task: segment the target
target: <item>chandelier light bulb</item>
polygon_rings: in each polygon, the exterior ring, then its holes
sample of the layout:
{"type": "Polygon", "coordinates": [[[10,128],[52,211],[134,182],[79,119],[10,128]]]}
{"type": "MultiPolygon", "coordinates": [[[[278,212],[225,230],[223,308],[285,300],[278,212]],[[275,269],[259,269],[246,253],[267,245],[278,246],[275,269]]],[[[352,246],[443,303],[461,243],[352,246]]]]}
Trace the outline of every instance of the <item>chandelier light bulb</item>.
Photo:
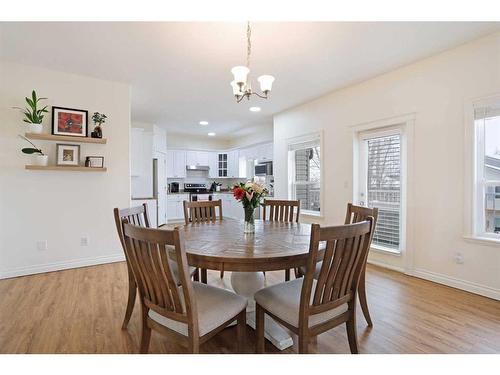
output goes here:
{"type": "Polygon", "coordinates": [[[233,90],[233,95],[237,96],[241,96],[243,94],[242,90],[241,90],[239,85],[237,84],[235,80],[233,80],[230,84],[233,90]]]}
{"type": "Polygon", "coordinates": [[[261,91],[267,95],[267,93],[271,91],[272,87],[272,85],[275,79],[273,76],[269,75],[262,75],[257,79],[260,84],[260,87],[261,91]]]}
{"type": "Polygon", "coordinates": [[[233,67],[231,71],[234,77],[234,82],[241,87],[245,85],[247,81],[247,77],[250,71],[248,67],[244,66],[235,66],[237,67],[233,67]]]}

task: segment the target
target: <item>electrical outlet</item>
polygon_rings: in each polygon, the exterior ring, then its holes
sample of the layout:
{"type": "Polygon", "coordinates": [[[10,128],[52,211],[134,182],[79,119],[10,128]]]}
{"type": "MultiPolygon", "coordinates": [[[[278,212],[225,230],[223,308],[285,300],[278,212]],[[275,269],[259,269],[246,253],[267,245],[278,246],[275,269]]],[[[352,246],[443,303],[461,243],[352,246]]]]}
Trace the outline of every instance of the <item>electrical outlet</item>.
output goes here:
{"type": "Polygon", "coordinates": [[[48,248],[48,241],[46,240],[40,240],[42,241],[37,241],[36,246],[37,244],[37,249],[40,251],[46,251],[48,248]]]}
{"type": "Polygon", "coordinates": [[[89,244],[89,238],[86,236],[82,236],[84,237],[81,237],[80,245],[83,246],[88,246],[89,244]]]}
{"type": "Polygon", "coordinates": [[[462,253],[458,252],[455,255],[455,262],[458,264],[463,264],[464,262],[464,258],[462,253]]]}

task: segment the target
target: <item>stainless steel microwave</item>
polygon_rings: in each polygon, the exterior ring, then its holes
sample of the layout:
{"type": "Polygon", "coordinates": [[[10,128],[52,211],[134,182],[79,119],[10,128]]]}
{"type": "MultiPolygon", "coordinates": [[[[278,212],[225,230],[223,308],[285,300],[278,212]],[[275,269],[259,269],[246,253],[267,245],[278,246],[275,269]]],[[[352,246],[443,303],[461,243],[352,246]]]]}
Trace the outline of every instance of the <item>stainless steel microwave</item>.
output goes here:
{"type": "Polygon", "coordinates": [[[256,164],[255,166],[254,175],[257,176],[272,176],[273,174],[273,163],[271,162],[266,162],[264,163],[256,164]]]}

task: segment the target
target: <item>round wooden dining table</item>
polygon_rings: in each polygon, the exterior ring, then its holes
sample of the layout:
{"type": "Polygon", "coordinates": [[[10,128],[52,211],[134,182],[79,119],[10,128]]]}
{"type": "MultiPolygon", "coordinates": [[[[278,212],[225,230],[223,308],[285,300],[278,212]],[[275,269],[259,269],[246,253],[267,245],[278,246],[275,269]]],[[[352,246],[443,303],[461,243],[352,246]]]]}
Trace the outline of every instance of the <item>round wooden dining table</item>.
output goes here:
{"type": "MultiPolygon", "coordinates": [[[[193,223],[181,227],[185,241],[185,246],[189,265],[205,270],[231,271],[230,286],[222,280],[223,287],[230,289],[247,298],[249,302],[247,313],[247,324],[255,328],[255,305],[253,296],[256,291],[266,286],[266,280],[263,271],[268,271],[292,269],[306,264],[309,248],[311,225],[303,223],[288,223],[276,221],[269,221],[255,220],[255,233],[244,234],[244,221],[225,219],[213,222],[193,223]]],[[[271,319],[266,316],[265,327],[265,336],[278,348],[282,350],[294,344],[289,333],[271,319]]],[[[206,282],[206,274],[202,273],[202,282],[206,282]]],[[[175,227],[171,223],[168,227],[175,227]]]]}

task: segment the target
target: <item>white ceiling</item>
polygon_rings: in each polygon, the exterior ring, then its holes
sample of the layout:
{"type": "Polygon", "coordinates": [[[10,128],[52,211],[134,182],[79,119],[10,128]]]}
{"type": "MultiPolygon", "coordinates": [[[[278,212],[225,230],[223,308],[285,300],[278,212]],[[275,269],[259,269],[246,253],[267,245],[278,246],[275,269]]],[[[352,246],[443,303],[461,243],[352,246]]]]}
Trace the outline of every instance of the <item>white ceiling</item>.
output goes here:
{"type": "Polygon", "coordinates": [[[493,32],[500,30],[500,23],[454,22],[404,22],[351,23],[325,22],[289,23],[253,23],[251,73],[254,88],[259,87],[255,79],[262,74],[273,74],[276,78],[271,98],[267,101],[255,98],[249,102],[235,103],[229,83],[232,79],[230,68],[245,63],[246,44],[244,23],[167,22],[157,23],[105,23],[0,23],[0,59],[45,67],[105,79],[130,83],[132,87],[132,120],[155,123],[177,133],[205,134],[209,131],[217,132],[218,137],[231,138],[232,133],[246,127],[271,123],[274,114],[328,92],[369,78],[493,32]],[[252,105],[262,106],[261,113],[252,113],[247,110],[252,105]],[[202,119],[211,123],[206,128],[197,124],[202,119]]]}

